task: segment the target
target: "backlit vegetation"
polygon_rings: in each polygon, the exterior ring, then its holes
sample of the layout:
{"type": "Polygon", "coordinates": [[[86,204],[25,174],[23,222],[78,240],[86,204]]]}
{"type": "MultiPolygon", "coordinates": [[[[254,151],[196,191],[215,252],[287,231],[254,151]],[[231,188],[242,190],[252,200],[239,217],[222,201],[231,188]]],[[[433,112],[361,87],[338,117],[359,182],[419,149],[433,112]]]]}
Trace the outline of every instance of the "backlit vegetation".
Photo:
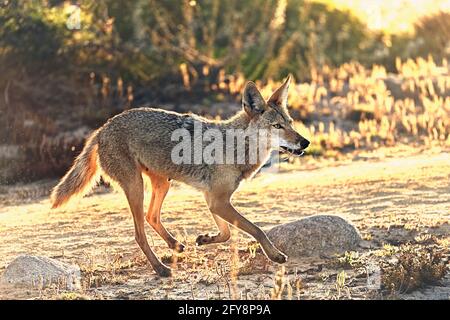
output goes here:
{"type": "MultiPolygon", "coordinates": [[[[398,143],[413,143],[428,146],[450,146],[450,75],[446,59],[438,66],[431,56],[426,59],[420,58],[403,61],[397,59],[396,64],[398,72],[389,74],[384,67],[376,65],[369,70],[358,63],[348,63],[337,68],[325,67],[312,74],[312,82],[295,83],[290,90],[289,105],[293,116],[299,121],[298,129],[313,141],[310,153],[319,155],[325,150],[336,150],[343,151],[364,148],[376,148],[382,146],[392,146],[398,143]]],[[[217,87],[226,89],[233,93],[238,93],[243,89],[244,76],[228,78],[228,83],[222,82],[217,87]]],[[[267,84],[263,85],[262,92],[267,97],[280,83],[269,80],[267,84]]]]}
{"type": "Polygon", "coordinates": [[[415,32],[398,34],[373,29],[357,16],[358,10],[349,11],[313,1],[298,0],[168,1],[84,1],[77,7],[66,1],[18,1],[0,1],[0,62],[2,73],[0,77],[0,184],[61,176],[81,149],[85,138],[91,130],[103,124],[108,118],[129,108],[151,105],[182,112],[190,111],[211,117],[228,117],[239,109],[240,95],[246,80],[256,80],[267,96],[288,73],[292,74],[297,81],[290,91],[291,112],[301,132],[313,141],[308,154],[334,156],[350,151],[402,144],[448,147],[449,143],[449,112],[450,76],[447,62],[450,42],[449,12],[441,12],[422,17],[411,25],[415,32]],[[74,10],[79,10],[79,27],[72,25],[74,10]]]}

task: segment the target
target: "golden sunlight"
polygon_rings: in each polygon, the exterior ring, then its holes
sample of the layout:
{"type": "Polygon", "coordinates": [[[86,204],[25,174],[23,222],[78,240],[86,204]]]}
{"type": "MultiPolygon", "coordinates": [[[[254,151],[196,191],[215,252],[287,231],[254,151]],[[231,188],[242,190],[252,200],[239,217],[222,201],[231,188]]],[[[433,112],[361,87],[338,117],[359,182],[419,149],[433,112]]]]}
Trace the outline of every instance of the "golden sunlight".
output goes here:
{"type": "Polygon", "coordinates": [[[395,0],[397,1],[385,0],[374,1],[368,0],[310,0],[312,1],[324,3],[336,8],[349,10],[366,22],[371,29],[385,31],[389,33],[400,33],[405,32],[409,33],[413,32],[413,26],[416,20],[423,16],[433,14],[439,11],[450,11],[450,0],[395,0]]]}

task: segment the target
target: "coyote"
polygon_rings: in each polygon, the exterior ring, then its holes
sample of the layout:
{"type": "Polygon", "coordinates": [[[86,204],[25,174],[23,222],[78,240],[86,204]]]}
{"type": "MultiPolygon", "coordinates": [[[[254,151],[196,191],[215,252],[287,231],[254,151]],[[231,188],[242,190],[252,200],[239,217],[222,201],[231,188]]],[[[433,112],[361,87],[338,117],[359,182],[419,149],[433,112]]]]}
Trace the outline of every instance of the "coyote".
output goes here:
{"type": "Polygon", "coordinates": [[[228,120],[218,121],[209,120],[193,114],[181,114],[154,108],[139,108],[126,111],[109,119],[104,125],[92,133],[85,143],[85,147],[75,160],[73,165],[51,193],[52,209],[61,206],[76,194],[82,194],[97,181],[100,175],[118,184],[123,190],[129,203],[134,222],[136,241],[148,259],[156,273],[161,276],[171,276],[171,269],[160,261],[148,244],[144,228],[146,220],[167,243],[170,248],[179,252],[184,251],[184,245],[174,238],[161,222],[160,217],[162,204],[173,180],[181,181],[202,191],[210,211],[219,231],[213,235],[199,235],[196,241],[197,245],[203,245],[224,242],[230,238],[229,223],[252,236],[259,242],[268,258],[277,263],[287,262],[287,257],[274,246],[263,231],[240,214],[231,203],[231,197],[243,179],[249,178],[263,166],[269,157],[274,146],[268,145],[258,152],[263,155],[256,162],[199,164],[184,163],[176,164],[171,160],[171,153],[176,143],[171,139],[171,135],[175,130],[183,128],[191,132],[195,123],[224,132],[229,129],[243,129],[254,128],[264,130],[268,138],[277,135],[280,148],[295,155],[301,155],[310,143],[293,129],[293,121],[287,110],[287,100],[290,77],[265,101],[254,83],[249,81],[245,87],[242,98],[242,110],[228,120]],[[152,189],[151,201],[146,215],[143,206],[144,193],[143,174],[150,178],[152,189]]]}

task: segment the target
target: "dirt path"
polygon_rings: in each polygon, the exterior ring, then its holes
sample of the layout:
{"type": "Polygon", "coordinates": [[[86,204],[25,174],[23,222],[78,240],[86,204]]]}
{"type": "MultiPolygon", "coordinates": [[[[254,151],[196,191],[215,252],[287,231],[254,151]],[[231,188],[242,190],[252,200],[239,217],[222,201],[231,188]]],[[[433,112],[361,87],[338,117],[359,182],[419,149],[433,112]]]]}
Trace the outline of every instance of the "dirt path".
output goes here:
{"type": "MultiPolygon", "coordinates": [[[[231,296],[246,298],[270,298],[275,271],[280,268],[266,261],[264,257],[254,264],[249,272],[240,272],[236,281],[228,273],[233,252],[237,252],[245,269],[246,248],[250,238],[240,233],[233,235],[234,243],[196,248],[194,244],[197,234],[216,231],[201,194],[185,185],[175,185],[170,191],[164,204],[162,218],[169,229],[187,244],[187,251],[171,264],[176,270],[173,279],[159,279],[148,266],[134,240],[132,219],[124,197],[120,191],[93,195],[75,201],[63,209],[50,211],[48,198],[22,205],[0,207],[0,272],[17,255],[24,253],[48,256],[80,264],[84,272],[84,289],[81,295],[100,298],[227,298],[231,296]]],[[[348,165],[312,170],[260,174],[254,179],[244,183],[234,197],[235,206],[251,220],[267,230],[272,226],[316,214],[337,214],[351,221],[359,228],[369,247],[379,248],[385,243],[396,245],[408,242],[423,234],[432,234],[448,245],[450,238],[450,153],[389,159],[379,162],[356,162],[348,165]]],[[[301,283],[293,294],[301,298],[369,298],[371,293],[365,288],[364,281],[350,281],[346,287],[345,294],[335,290],[335,276],[338,270],[323,268],[323,261],[308,260],[289,264],[287,268],[291,280],[296,276],[301,283]]],[[[3,289],[3,297],[53,297],[60,294],[56,289],[25,293],[3,289]]],[[[158,254],[170,263],[171,253],[160,238],[147,227],[150,240],[158,254]]],[[[450,283],[448,279],[439,285],[440,297],[450,297],[450,283]]],[[[417,291],[422,298],[433,298],[433,292],[417,291]]]]}

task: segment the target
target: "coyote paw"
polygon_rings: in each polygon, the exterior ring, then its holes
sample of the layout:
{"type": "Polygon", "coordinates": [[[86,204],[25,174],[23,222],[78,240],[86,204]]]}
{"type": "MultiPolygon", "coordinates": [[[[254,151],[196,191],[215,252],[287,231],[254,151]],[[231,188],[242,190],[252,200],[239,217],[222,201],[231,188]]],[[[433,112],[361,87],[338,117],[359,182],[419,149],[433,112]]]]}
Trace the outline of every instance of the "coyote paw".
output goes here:
{"type": "Polygon", "coordinates": [[[203,234],[205,235],[199,235],[196,240],[196,245],[199,246],[211,243],[213,239],[213,237],[208,234],[203,234]]]}
{"type": "Polygon", "coordinates": [[[161,277],[171,277],[172,275],[172,273],[171,269],[163,264],[159,265],[161,266],[155,267],[154,268],[155,272],[161,277]]]}
{"type": "Polygon", "coordinates": [[[184,252],[185,248],[185,245],[179,242],[176,243],[172,245],[170,245],[170,249],[174,250],[175,252],[180,253],[184,252]]]}
{"type": "Polygon", "coordinates": [[[270,257],[271,260],[277,263],[282,264],[287,262],[287,258],[289,258],[284,254],[280,252],[274,256],[270,257]]]}

